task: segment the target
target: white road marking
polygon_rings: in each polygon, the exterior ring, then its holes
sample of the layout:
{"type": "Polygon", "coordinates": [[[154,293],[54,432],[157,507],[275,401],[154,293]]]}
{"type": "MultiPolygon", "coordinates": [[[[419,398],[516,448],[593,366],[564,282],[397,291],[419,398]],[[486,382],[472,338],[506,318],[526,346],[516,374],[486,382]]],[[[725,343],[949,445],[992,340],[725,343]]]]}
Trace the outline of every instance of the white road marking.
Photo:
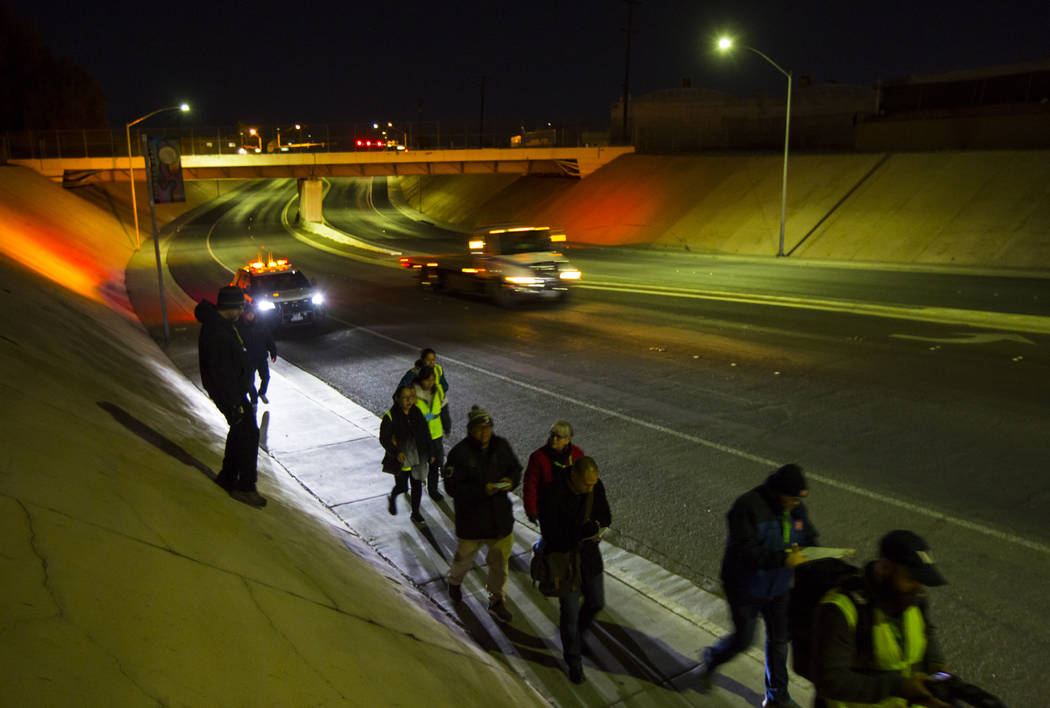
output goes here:
{"type": "Polygon", "coordinates": [[[212,233],[218,224],[218,221],[214,222],[206,235],[206,247],[213,260],[232,274],[236,274],[235,270],[230,268],[220,260],[211,247],[210,241],[212,233]]]}
{"type": "Polygon", "coordinates": [[[996,342],[1002,340],[1035,345],[1032,341],[1018,334],[971,333],[969,334],[960,334],[954,337],[942,338],[902,334],[895,334],[889,335],[893,338],[928,342],[958,344],[976,344],[996,342]]]}
{"type": "MultiPolygon", "coordinates": [[[[771,469],[779,467],[781,463],[716,442],[598,406],[494,372],[467,362],[442,355],[442,359],[497,379],[595,412],[601,415],[612,417],[731,455],[761,464],[771,469]]],[[[807,478],[838,489],[923,516],[950,524],[1005,542],[1050,555],[1050,545],[1038,542],[957,517],[873,491],[819,474],[807,473],[807,478]]],[[[422,347],[330,315],[330,319],[417,352],[422,347]]]]}

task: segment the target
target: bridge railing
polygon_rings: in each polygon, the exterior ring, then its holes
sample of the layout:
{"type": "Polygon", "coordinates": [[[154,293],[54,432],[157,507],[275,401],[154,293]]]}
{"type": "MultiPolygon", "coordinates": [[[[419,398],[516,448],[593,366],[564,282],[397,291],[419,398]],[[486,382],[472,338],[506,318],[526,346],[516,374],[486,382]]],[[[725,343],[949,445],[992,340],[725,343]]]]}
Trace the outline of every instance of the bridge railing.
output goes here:
{"type": "MultiPolygon", "coordinates": [[[[376,128],[371,124],[315,124],[295,126],[253,125],[258,137],[250,135],[247,125],[211,127],[192,126],[134,127],[131,136],[131,156],[141,156],[141,134],[180,138],[184,155],[219,155],[258,150],[264,153],[282,151],[279,146],[313,144],[303,147],[290,147],[289,151],[346,152],[358,150],[357,141],[385,137],[411,150],[484,148],[521,146],[581,147],[610,144],[608,128],[595,128],[582,121],[563,122],[525,131],[519,123],[486,123],[481,132],[476,122],[446,122],[433,121],[386,125],[376,128]]],[[[0,154],[7,159],[33,159],[128,156],[127,138],[124,130],[94,129],[74,130],[37,130],[9,131],[4,134],[0,154]]]]}

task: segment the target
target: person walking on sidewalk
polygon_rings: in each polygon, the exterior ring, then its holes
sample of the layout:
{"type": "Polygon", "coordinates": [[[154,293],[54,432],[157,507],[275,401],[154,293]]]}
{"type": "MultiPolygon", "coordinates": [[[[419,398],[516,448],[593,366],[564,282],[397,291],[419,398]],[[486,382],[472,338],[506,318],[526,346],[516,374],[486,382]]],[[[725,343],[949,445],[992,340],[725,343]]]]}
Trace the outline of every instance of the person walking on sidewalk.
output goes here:
{"type": "Polygon", "coordinates": [[[195,317],[202,325],[199,337],[199,365],[203,386],[230,426],[226,441],[223,463],[216,482],[238,500],[256,507],[266,506],[267,500],[256,491],[259,432],[248,397],[251,390],[250,370],[242,340],[235,323],[244,308],[244,294],[238,287],[228,286],[219,290],[216,305],[203,298],[195,309],[195,317]]]}
{"type": "Polygon", "coordinates": [[[815,705],[821,708],[847,708],[855,706],[895,706],[919,705],[946,708],[949,704],[936,699],[925,685],[931,674],[948,671],[928,611],[924,588],[946,585],[946,581],[934,563],[929,546],[920,536],[908,530],[894,530],[880,540],[879,559],[869,563],[856,575],[848,578],[824,596],[817,608],[813,628],[811,666],[817,695],[815,705]]]}
{"type": "Polygon", "coordinates": [[[798,706],[789,694],[787,665],[788,645],[788,601],[794,567],[806,560],[797,547],[815,545],[818,533],[810,522],[802,500],[808,493],[802,468],[795,464],[787,464],[770,474],[766,481],[737,499],[727,514],[728,536],[722,566],[721,576],[734,627],[733,632],[702,652],[701,682],[705,689],[711,688],[716,668],[748,648],[752,642],[759,613],[764,618],[766,632],[765,659],[765,697],[762,706],[798,706]]]}
{"type": "Polygon", "coordinates": [[[584,456],[577,460],[568,473],[555,477],[543,492],[539,507],[539,516],[544,550],[548,552],[577,552],[581,582],[580,587],[560,597],[559,627],[569,679],[577,684],[584,682],[581,649],[582,635],[590,626],[595,616],[604,606],[603,563],[599,545],[603,532],[611,524],[611,514],[603,483],[599,478],[598,466],[592,458],[584,456]]]}
{"type": "Polygon", "coordinates": [[[539,504],[543,489],[553,480],[562,477],[572,466],[574,462],[584,456],[584,452],[572,443],[573,431],[572,425],[566,421],[558,421],[551,426],[546,444],[532,453],[529,458],[525,471],[522,491],[525,511],[531,523],[539,522],[539,504]]]}
{"type": "Polygon", "coordinates": [[[429,428],[431,439],[430,459],[427,481],[428,494],[435,501],[442,501],[444,497],[438,487],[439,474],[444,460],[444,451],[443,438],[450,433],[443,426],[441,413],[444,401],[443,391],[437,380],[435,369],[424,365],[418,372],[414,382],[414,388],[417,400],[416,404],[423,414],[429,428]]]}
{"type": "Polygon", "coordinates": [[[407,492],[411,482],[411,520],[416,523],[423,523],[423,518],[419,512],[423,481],[430,459],[431,439],[429,429],[422,413],[416,405],[415,389],[411,386],[400,386],[394,395],[392,407],[381,417],[379,440],[386,453],[382,462],[383,471],[395,475],[395,484],[388,498],[388,510],[391,515],[397,515],[397,496],[407,492]]]}
{"type": "Polygon", "coordinates": [[[244,312],[237,326],[243,340],[249,363],[251,369],[249,374],[251,386],[250,396],[252,405],[256,406],[260,398],[265,403],[269,403],[266,394],[270,378],[268,357],[271,362],[276,362],[277,356],[277,349],[269,324],[258,318],[255,308],[247,307],[244,312]],[[257,390],[254,383],[256,371],[259,376],[259,385],[257,390]]]}
{"type": "Polygon", "coordinates": [[[421,368],[428,366],[434,369],[436,377],[436,384],[439,388],[442,396],[441,421],[446,434],[450,434],[452,430],[451,414],[448,404],[448,394],[450,386],[445,375],[443,368],[437,361],[435,351],[431,348],[424,348],[420,354],[420,358],[415,363],[414,367],[408,370],[402,378],[401,385],[412,385],[421,368]]]}
{"type": "Polygon", "coordinates": [[[513,618],[505,603],[504,594],[513,539],[512,533],[514,520],[509,492],[521,482],[522,467],[511,446],[504,438],[493,435],[493,420],[485,409],[473,405],[468,415],[468,436],[453,447],[449,454],[444,470],[445,488],[454,501],[455,528],[458,544],[448,575],[449,595],[456,604],[462,601],[461,581],[473,566],[476,553],[483,547],[487,548],[486,562],[488,574],[489,612],[499,621],[509,623],[513,618]]]}

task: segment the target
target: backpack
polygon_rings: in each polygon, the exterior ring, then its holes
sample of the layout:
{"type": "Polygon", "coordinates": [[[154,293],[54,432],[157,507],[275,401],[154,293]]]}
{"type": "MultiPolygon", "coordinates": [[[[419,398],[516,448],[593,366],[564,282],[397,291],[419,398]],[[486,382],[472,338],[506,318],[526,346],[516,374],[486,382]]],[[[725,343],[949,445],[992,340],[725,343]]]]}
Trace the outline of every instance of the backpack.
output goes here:
{"type": "MultiPolygon", "coordinates": [[[[810,662],[812,633],[816,612],[822,598],[831,590],[838,588],[847,593],[864,589],[864,583],[858,567],[836,558],[824,558],[803,563],[795,568],[794,585],[789,598],[788,618],[789,634],[791,638],[792,667],[795,673],[810,680],[814,678],[810,662]]],[[[873,616],[870,603],[858,604],[857,641],[857,651],[862,654],[871,652],[871,635],[873,616]]]]}
{"type": "Polygon", "coordinates": [[[543,541],[541,537],[533,546],[533,556],[530,563],[530,574],[534,584],[545,597],[561,597],[580,588],[581,582],[579,555],[575,550],[563,552],[546,552],[543,541]]]}

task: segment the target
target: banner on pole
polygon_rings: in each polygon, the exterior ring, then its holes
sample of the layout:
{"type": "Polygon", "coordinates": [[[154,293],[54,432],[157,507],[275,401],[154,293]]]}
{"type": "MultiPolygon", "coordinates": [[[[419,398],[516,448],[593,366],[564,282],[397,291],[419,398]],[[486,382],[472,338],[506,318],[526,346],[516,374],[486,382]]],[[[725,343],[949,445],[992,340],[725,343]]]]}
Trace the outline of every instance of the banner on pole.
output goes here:
{"type": "Polygon", "coordinates": [[[154,203],[185,202],[185,193],[183,180],[181,172],[181,147],[179,138],[157,137],[149,137],[147,141],[151,189],[154,203]]]}

